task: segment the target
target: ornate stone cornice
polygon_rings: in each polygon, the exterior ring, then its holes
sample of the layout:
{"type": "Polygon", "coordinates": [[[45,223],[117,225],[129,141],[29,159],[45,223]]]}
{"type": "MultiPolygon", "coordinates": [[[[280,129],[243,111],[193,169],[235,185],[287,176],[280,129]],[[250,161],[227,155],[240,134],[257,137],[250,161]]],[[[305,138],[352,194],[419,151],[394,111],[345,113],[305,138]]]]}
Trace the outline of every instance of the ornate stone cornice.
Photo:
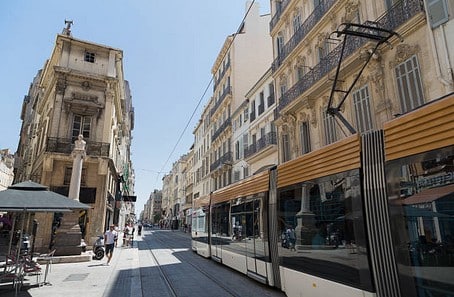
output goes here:
{"type": "Polygon", "coordinates": [[[394,60],[389,62],[389,66],[390,68],[394,68],[412,56],[420,52],[420,50],[421,50],[419,45],[399,44],[396,48],[396,52],[394,60]]]}
{"type": "Polygon", "coordinates": [[[55,84],[56,93],[60,95],[64,95],[67,85],[66,78],[65,76],[61,76],[57,78],[56,86],[55,84]]]}

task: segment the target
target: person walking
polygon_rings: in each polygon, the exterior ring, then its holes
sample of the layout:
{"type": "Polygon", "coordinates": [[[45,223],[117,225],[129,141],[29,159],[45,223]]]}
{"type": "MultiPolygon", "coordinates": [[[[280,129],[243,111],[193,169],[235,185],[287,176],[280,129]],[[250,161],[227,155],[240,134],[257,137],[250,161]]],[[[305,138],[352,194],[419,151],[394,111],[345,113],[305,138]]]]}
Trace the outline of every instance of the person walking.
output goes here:
{"type": "Polygon", "coordinates": [[[114,249],[115,239],[117,237],[117,233],[115,230],[115,225],[112,224],[106,232],[105,231],[104,238],[105,250],[107,258],[108,259],[106,265],[109,265],[113,254],[114,249]]]}

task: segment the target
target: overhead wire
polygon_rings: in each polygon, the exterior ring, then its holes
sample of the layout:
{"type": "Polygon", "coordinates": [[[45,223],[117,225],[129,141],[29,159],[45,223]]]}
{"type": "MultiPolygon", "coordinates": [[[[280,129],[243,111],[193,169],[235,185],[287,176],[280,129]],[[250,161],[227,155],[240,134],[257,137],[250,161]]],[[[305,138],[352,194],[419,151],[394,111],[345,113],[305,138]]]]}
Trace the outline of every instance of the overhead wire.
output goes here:
{"type": "MultiPolygon", "coordinates": [[[[164,172],[164,169],[174,153],[186,131],[206,94],[214,79],[214,76],[212,75],[210,80],[207,85],[204,91],[192,113],[177,141],[167,159],[159,172],[164,172]]],[[[224,53],[221,60],[222,62],[229,51],[237,35],[239,34],[243,27],[246,18],[255,2],[255,0],[252,0],[241,22],[237,29],[235,34],[233,34],[233,38],[231,39],[226,51],[224,53]]],[[[157,178],[158,179],[159,178],[159,174],[158,173],[157,178]]]]}

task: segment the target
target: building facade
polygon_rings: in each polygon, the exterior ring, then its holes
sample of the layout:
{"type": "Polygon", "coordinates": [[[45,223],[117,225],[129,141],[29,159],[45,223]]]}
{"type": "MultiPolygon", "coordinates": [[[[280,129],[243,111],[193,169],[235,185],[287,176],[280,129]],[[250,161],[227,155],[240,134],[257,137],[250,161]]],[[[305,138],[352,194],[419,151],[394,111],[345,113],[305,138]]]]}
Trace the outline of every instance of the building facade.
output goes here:
{"type": "Polygon", "coordinates": [[[13,169],[14,161],[14,157],[9,151],[9,149],[2,149],[0,152],[0,191],[3,190],[7,189],[10,185],[12,185],[14,177],[14,167],[13,169]]]}
{"type": "MultiPolygon", "coordinates": [[[[128,83],[124,80],[123,67],[123,52],[118,49],[74,38],[70,33],[70,23],[62,34],[57,35],[54,48],[50,57],[34,79],[28,93],[23,102],[21,117],[22,121],[15,173],[15,182],[30,180],[46,185],[52,190],[64,195],[68,194],[73,162],[71,154],[76,139],[81,134],[86,142],[86,155],[83,162],[79,200],[91,206],[90,210],[79,214],[79,221],[85,241],[89,247],[110,223],[123,224],[126,220],[123,216],[134,211],[131,203],[123,200],[123,196],[134,196],[134,174],[130,157],[131,133],[134,127],[134,111],[128,83]]],[[[52,244],[53,229],[58,228],[59,214],[35,214],[39,224],[35,245],[35,251],[46,251],[52,244]]]]}
{"type": "Polygon", "coordinates": [[[451,246],[454,232],[452,221],[452,181],[453,140],[452,133],[454,89],[452,65],[454,54],[447,46],[454,40],[453,3],[445,0],[424,1],[416,0],[349,1],[329,0],[270,0],[271,15],[268,32],[273,53],[271,69],[259,63],[252,66],[237,58],[229,44],[235,43],[234,35],[228,37],[212,69],[214,80],[213,96],[205,108],[194,131],[194,209],[200,222],[199,235],[208,236],[208,229],[204,224],[210,197],[222,196],[242,186],[241,180],[249,176],[242,185],[250,196],[253,176],[277,164],[271,175],[277,172],[275,193],[277,221],[275,227],[281,235],[288,228],[295,228],[296,250],[311,250],[307,253],[289,253],[279,244],[279,271],[275,271],[275,284],[283,288],[288,296],[321,296],[323,289],[330,288],[344,296],[421,296],[449,294],[454,282],[441,271],[451,271],[453,266],[451,246]],[[238,78],[249,73],[251,67],[258,67],[260,75],[250,80],[240,80],[245,84],[242,92],[236,94],[238,78]],[[339,246],[348,251],[348,262],[339,259],[339,246]],[[344,270],[346,266],[356,275],[350,279],[344,270]],[[209,180],[209,189],[202,187],[209,180]],[[430,256],[426,250],[434,247],[430,256]],[[248,65],[246,70],[238,65],[248,65]]]}
{"type": "MultiPolygon", "coordinates": [[[[374,261],[370,267],[359,256],[348,262],[359,271],[373,271],[372,276],[365,275],[357,281],[347,280],[341,270],[332,269],[324,271],[297,264],[302,258],[281,256],[283,270],[289,275],[299,275],[308,280],[320,277],[346,285],[345,290],[351,297],[359,289],[381,296],[424,296],[442,293],[444,286],[452,288],[454,282],[437,274],[437,284],[426,273],[433,265],[439,269],[452,269],[452,262],[418,262],[406,245],[415,246],[438,245],[448,241],[453,231],[453,223],[445,220],[441,225],[439,219],[405,212],[410,210],[421,209],[452,211],[440,206],[449,198],[433,197],[424,199],[408,198],[422,191],[427,191],[433,184],[418,188],[410,180],[422,179],[422,171],[412,167],[427,163],[433,154],[440,154],[439,161],[451,163],[452,157],[452,141],[447,137],[442,144],[432,141],[422,126],[413,126],[412,120],[425,122],[428,115],[417,110],[438,110],[439,105],[452,105],[453,80],[452,71],[453,52],[446,46],[454,39],[452,15],[454,7],[449,1],[390,0],[376,1],[335,1],[272,0],[270,29],[273,45],[272,74],[276,88],[277,112],[275,124],[277,129],[281,178],[288,172],[300,176],[277,190],[280,219],[295,226],[297,243],[315,247],[328,243],[306,241],[315,233],[329,234],[339,232],[347,244],[366,246],[366,232],[368,232],[368,249],[363,252],[374,261]],[[383,176],[389,181],[382,185],[378,174],[368,176],[368,164],[347,160],[356,153],[340,157],[351,149],[352,140],[359,140],[354,146],[362,151],[363,163],[372,152],[364,150],[371,143],[375,151],[380,151],[382,133],[384,133],[384,163],[387,169],[383,176]],[[387,200],[380,205],[378,196],[371,200],[370,193],[375,186],[369,185],[361,194],[352,182],[353,167],[364,171],[364,179],[387,189],[382,195],[387,200]],[[370,217],[382,228],[378,237],[376,231],[345,228],[351,221],[366,222],[370,217]],[[430,148],[415,148],[411,139],[428,136],[430,148]],[[353,215],[354,209],[367,208],[367,216],[353,215]],[[398,147],[400,152],[397,157],[390,152],[398,147]],[[348,206],[353,196],[358,198],[353,206],[348,206]],[[390,213],[377,211],[390,208],[390,213]],[[342,226],[337,230],[330,230],[335,226],[342,226]],[[296,207],[283,207],[294,203],[296,207]]],[[[285,278],[282,285],[289,296],[311,295],[311,287],[291,285],[289,278],[285,278]]],[[[452,117],[447,108],[445,115],[433,115],[440,124],[452,117]]],[[[335,254],[323,256],[325,262],[336,263],[335,254]]],[[[314,252],[307,259],[317,261],[322,252],[314,252]]],[[[444,191],[450,182],[441,182],[439,190],[444,191]]],[[[444,175],[434,166],[427,166],[437,171],[428,175],[444,175]]],[[[447,131],[432,130],[433,134],[446,135],[447,131]]],[[[328,284],[321,281],[316,285],[322,287],[328,284]]]]}

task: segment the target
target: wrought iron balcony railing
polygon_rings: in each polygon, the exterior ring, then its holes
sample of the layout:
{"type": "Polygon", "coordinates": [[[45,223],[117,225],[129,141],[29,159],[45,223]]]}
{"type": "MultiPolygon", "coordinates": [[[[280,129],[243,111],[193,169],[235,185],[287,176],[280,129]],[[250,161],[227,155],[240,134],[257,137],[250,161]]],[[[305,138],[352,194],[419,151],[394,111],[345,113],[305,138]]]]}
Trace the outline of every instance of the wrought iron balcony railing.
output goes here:
{"type": "Polygon", "coordinates": [[[272,145],[276,145],[277,143],[277,136],[276,132],[268,132],[264,137],[260,138],[257,142],[250,145],[244,152],[245,158],[247,158],[261,151],[267,147],[272,145]]]}
{"type": "Polygon", "coordinates": [[[216,170],[219,166],[219,168],[223,165],[228,165],[232,164],[233,160],[233,153],[231,152],[229,152],[225,154],[220,158],[214,162],[210,165],[210,170],[211,172],[216,170]]]}
{"type": "Polygon", "coordinates": [[[231,118],[229,117],[213,134],[211,138],[212,142],[214,142],[226,129],[228,127],[231,125],[231,118]]]}
{"type": "Polygon", "coordinates": [[[227,96],[232,94],[232,90],[231,86],[228,86],[223,92],[219,99],[215,103],[215,104],[210,111],[210,116],[213,116],[216,111],[222,103],[223,101],[227,96]]]}
{"type": "Polygon", "coordinates": [[[272,68],[273,74],[280,67],[285,59],[293,50],[315,26],[322,18],[326,13],[333,5],[337,0],[326,0],[321,2],[314,10],[309,17],[305,20],[294,34],[290,39],[284,46],[276,59],[272,62],[272,68]]]}
{"type": "Polygon", "coordinates": [[[280,18],[283,13],[287,7],[291,0],[284,0],[280,2],[281,3],[276,2],[276,11],[272,18],[270,22],[270,31],[272,31],[276,25],[280,18]]]}
{"type": "Polygon", "coordinates": [[[225,67],[221,73],[217,80],[216,79],[213,85],[213,90],[216,90],[216,88],[222,79],[229,68],[230,66],[230,59],[229,59],[226,64],[225,67]]]}
{"type": "MultiPolygon", "coordinates": [[[[309,71],[294,85],[285,93],[280,97],[277,110],[280,111],[326,75],[338,65],[342,48],[342,44],[340,44],[324,58],[313,68],[309,71]]],[[[419,0],[404,0],[399,2],[385,13],[378,20],[374,22],[377,26],[393,31],[420,12],[424,11],[424,7],[419,0]]],[[[352,54],[369,40],[355,36],[351,36],[344,50],[344,58],[349,56],[352,54]]]]}
{"type": "MultiPolygon", "coordinates": [[[[60,138],[48,137],[47,141],[46,152],[51,152],[67,154],[71,154],[74,148],[74,143],[72,143],[70,138],[60,138]]],[[[107,143],[95,142],[87,140],[86,143],[86,153],[88,156],[109,157],[110,145],[111,144],[107,143]]]]}

